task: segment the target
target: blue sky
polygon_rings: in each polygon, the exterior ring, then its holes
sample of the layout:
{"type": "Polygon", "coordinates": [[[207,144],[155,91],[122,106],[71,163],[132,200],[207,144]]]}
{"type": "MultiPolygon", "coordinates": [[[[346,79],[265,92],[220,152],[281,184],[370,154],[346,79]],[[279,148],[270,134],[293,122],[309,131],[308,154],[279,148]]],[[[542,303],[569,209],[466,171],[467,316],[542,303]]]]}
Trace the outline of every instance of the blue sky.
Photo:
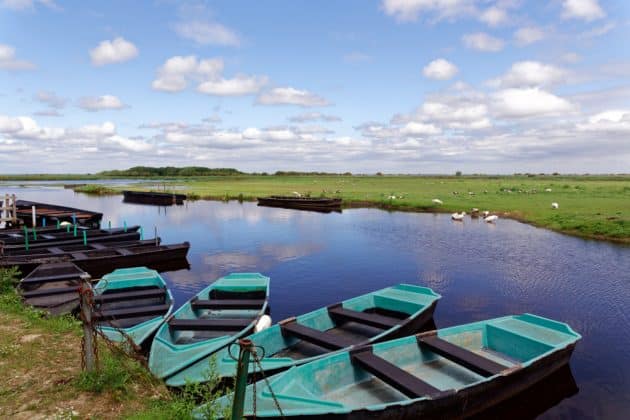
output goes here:
{"type": "Polygon", "coordinates": [[[450,173],[455,171],[495,173],[531,172],[628,172],[630,165],[630,48],[630,5],[627,1],[581,0],[456,0],[300,1],[249,2],[241,1],[67,2],[48,0],[0,0],[0,173],[33,172],[86,172],[137,165],[195,165],[238,168],[249,171],[302,170],[407,173],[450,173]]]}

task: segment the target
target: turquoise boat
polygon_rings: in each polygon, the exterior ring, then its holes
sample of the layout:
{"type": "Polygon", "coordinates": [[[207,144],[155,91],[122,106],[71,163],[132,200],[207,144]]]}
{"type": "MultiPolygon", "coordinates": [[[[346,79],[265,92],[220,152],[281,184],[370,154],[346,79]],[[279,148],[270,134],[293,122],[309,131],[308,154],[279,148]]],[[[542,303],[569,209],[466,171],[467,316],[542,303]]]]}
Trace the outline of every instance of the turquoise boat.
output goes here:
{"type": "MultiPolygon", "coordinates": [[[[343,301],[294,318],[290,318],[248,337],[262,351],[261,366],[267,375],[315,360],[333,352],[338,352],[354,347],[416,333],[432,318],[434,310],[441,296],[429,288],[407,284],[399,284],[343,301]]],[[[203,370],[208,368],[209,359],[200,360],[188,369],[170,377],[167,381],[168,386],[181,386],[187,382],[200,382],[204,380],[203,370]]],[[[236,362],[230,353],[237,354],[239,349],[224,349],[216,354],[216,363],[214,369],[220,378],[227,379],[234,377],[236,370],[236,362]]],[[[255,365],[251,364],[249,373],[253,373],[255,365]]]]}
{"type": "MultiPolygon", "coordinates": [[[[337,418],[350,419],[373,418],[464,418],[480,412],[513,396],[535,384],[567,364],[577,342],[582,337],[566,324],[531,314],[524,314],[493,319],[429,332],[337,353],[289,370],[269,378],[271,387],[286,418],[337,418]]],[[[281,416],[264,381],[258,381],[255,395],[253,385],[246,387],[245,417],[253,417],[253,398],[256,394],[256,417],[269,418],[281,416]]],[[[230,398],[223,397],[214,402],[220,407],[230,405],[230,398]]],[[[200,407],[193,413],[200,417],[204,407],[200,407]]]]}
{"type": "Polygon", "coordinates": [[[159,329],[152,343],[149,360],[149,368],[154,375],[165,380],[169,385],[169,378],[190,372],[192,367],[196,371],[196,366],[203,362],[203,367],[196,373],[205,378],[208,367],[208,360],[210,356],[251,332],[259,319],[268,310],[269,278],[258,273],[233,273],[218,280],[200,292],[175,312],[159,329]]]}
{"type": "Polygon", "coordinates": [[[144,267],[135,267],[131,268],[118,269],[104,276],[94,287],[94,316],[97,323],[97,328],[110,340],[116,342],[126,341],[128,336],[137,346],[141,346],[145,341],[151,337],[167,317],[171,314],[173,307],[173,297],[165,282],[158,272],[144,267]]]}

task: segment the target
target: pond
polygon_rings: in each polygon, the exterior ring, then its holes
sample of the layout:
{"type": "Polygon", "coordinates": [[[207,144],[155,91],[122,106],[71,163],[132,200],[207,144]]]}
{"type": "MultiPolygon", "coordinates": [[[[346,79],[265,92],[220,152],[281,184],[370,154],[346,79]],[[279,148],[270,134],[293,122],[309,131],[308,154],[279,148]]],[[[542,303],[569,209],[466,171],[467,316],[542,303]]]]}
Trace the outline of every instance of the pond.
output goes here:
{"type": "Polygon", "coordinates": [[[531,410],[534,400],[546,401],[529,415],[542,413],[543,418],[628,418],[630,404],[630,247],[570,237],[502,218],[494,225],[468,218],[463,222],[452,222],[449,215],[390,212],[373,209],[356,209],[327,214],[261,207],[253,203],[201,201],[189,202],[182,206],[160,207],[122,203],[122,196],[93,197],[60,188],[31,186],[24,188],[12,183],[0,187],[0,193],[16,193],[18,198],[61,204],[104,212],[103,225],[141,224],[147,234],[156,228],[164,243],[188,241],[192,244],[188,258],[192,269],[164,273],[179,305],[217,278],[229,272],[256,271],[271,277],[271,316],[276,321],[396,283],[405,282],[426,285],[442,295],[434,317],[438,328],[510,314],[529,312],[566,322],[583,336],[572,358],[571,370],[541,387],[545,390],[511,403],[510,417],[519,410],[531,410]]]}

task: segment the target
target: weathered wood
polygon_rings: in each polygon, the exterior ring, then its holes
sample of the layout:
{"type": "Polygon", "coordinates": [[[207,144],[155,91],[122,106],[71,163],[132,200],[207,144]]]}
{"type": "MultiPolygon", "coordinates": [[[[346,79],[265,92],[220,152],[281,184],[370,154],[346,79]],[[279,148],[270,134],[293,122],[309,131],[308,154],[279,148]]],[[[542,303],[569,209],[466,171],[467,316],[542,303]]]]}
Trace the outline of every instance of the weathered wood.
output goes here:
{"type": "Polygon", "coordinates": [[[240,330],[248,326],[252,321],[252,319],[226,319],[228,318],[220,319],[182,319],[172,318],[168,323],[169,327],[175,330],[197,331],[226,330],[240,330]]]}
{"type": "Polygon", "coordinates": [[[265,299],[218,299],[204,300],[196,299],[191,301],[191,305],[193,309],[214,309],[218,310],[239,309],[259,309],[265,304],[265,299]]]}
{"type": "Polygon", "coordinates": [[[384,359],[379,357],[372,353],[371,347],[367,347],[355,352],[351,352],[351,358],[352,362],[358,365],[378,378],[385,382],[410,398],[414,399],[429,396],[436,396],[444,392],[439,389],[402,369],[384,359]]]}
{"type": "Polygon", "coordinates": [[[351,321],[383,329],[389,329],[402,323],[402,320],[377,314],[356,311],[345,308],[339,303],[328,308],[329,315],[335,319],[343,321],[351,321]]]}
{"type": "Polygon", "coordinates": [[[289,335],[330,350],[339,350],[350,346],[355,343],[345,337],[317,330],[300,324],[295,321],[282,324],[280,324],[281,331],[283,335],[289,335]]]}
{"type": "Polygon", "coordinates": [[[95,312],[94,318],[100,320],[109,319],[128,318],[152,315],[157,315],[166,313],[170,309],[170,304],[161,304],[159,305],[144,306],[137,308],[129,308],[106,310],[95,312]]]}
{"type": "Polygon", "coordinates": [[[499,364],[493,361],[440,338],[436,335],[426,335],[417,337],[419,344],[427,348],[431,351],[482,376],[487,377],[500,373],[508,367],[499,364]]]}
{"type": "Polygon", "coordinates": [[[104,303],[117,302],[129,300],[151,299],[164,298],[166,297],[166,292],[164,289],[151,287],[151,289],[127,291],[112,293],[107,293],[96,295],[94,297],[94,302],[99,303],[104,303]]]}

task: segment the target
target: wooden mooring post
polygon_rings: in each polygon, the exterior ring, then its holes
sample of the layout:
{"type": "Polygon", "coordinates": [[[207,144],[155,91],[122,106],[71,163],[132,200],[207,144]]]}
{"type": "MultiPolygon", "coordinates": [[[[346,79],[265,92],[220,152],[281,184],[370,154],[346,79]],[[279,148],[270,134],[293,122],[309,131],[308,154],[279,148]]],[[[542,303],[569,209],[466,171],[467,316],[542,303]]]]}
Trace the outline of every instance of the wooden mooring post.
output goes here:
{"type": "Polygon", "coordinates": [[[86,371],[91,372],[96,369],[96,336],[92,320],[93,310],[93,294],[90,275],[88,273],[81,275],[81,285],[79,290],[80,296],[80,304],[81,318],[83,323],[82,327],[83,329],[82,356],[83,366],[86,371]]]}
{"type": "Polygon", "coordinates": [[[0,207],[0,226],[6,225],[7,223],[13,226],[17,226],[17,217],[16,198],[15,194],[10,195],[6,193],[0,207]]]}

